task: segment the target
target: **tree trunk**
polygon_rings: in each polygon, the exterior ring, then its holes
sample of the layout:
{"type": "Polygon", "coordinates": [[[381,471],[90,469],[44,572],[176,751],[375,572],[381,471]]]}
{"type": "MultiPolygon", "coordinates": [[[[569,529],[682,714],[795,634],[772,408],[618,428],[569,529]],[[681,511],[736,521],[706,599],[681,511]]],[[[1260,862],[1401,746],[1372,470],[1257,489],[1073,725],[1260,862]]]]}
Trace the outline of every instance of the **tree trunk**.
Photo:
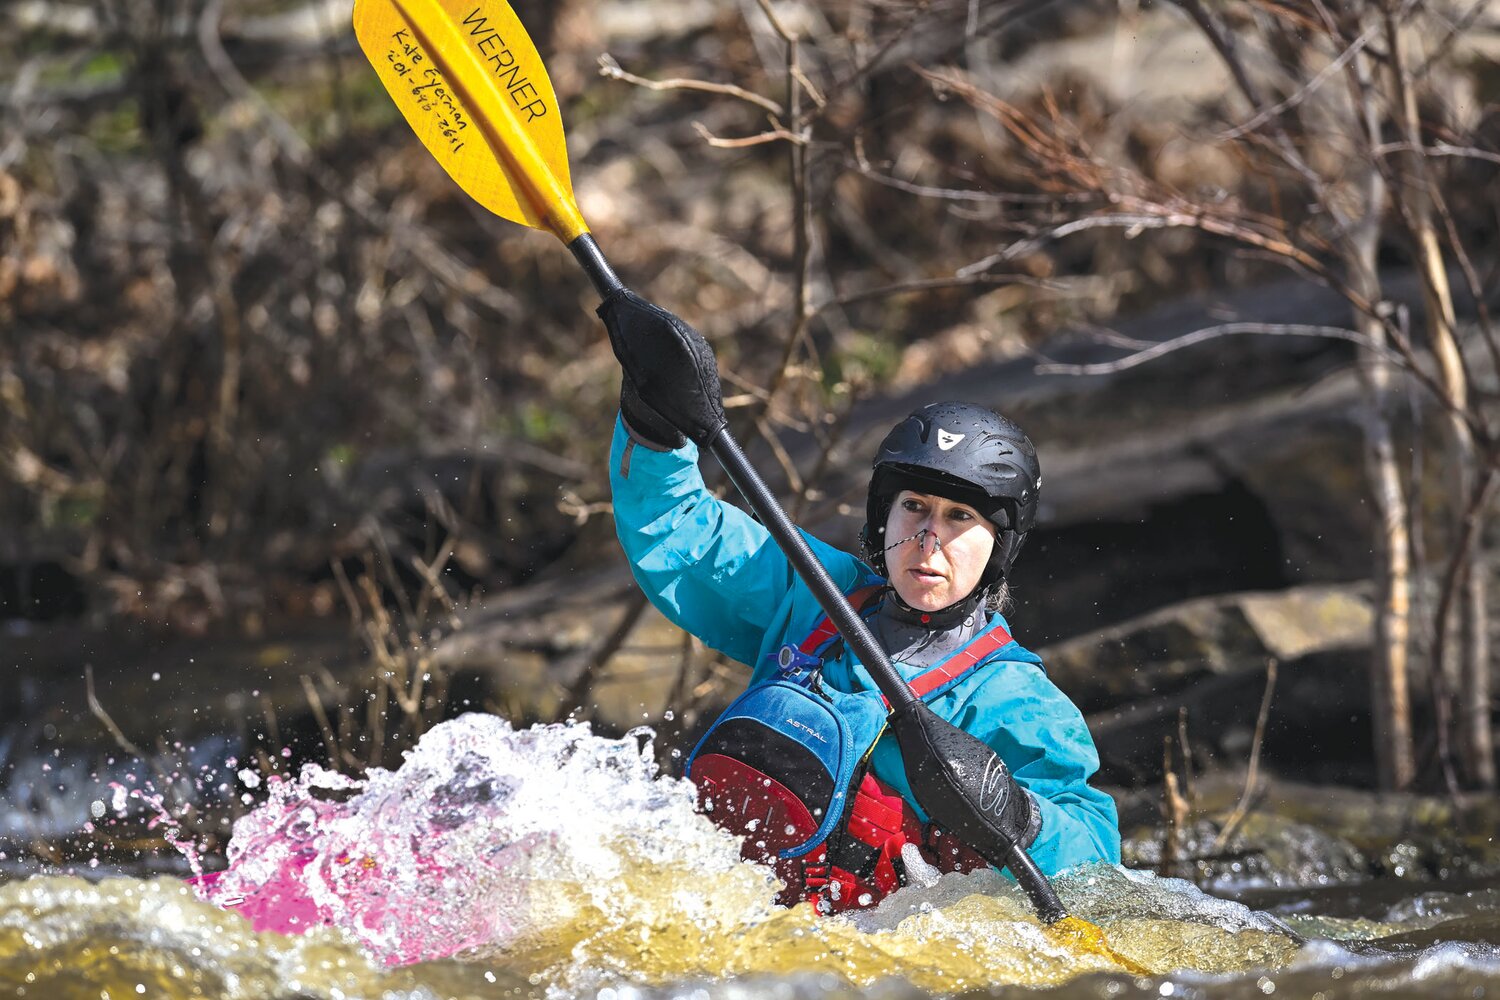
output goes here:
{"type": "MultiPolygon", "coordinates": [[[[1358,372],[1367,394],[1365,430],[1367,472],[1378,519],[1374,540],[1376,600],[1372,660],[1372,697],[1375,753],[1380,785],[1388,790],[1409,789],[1415,777],[1409,686],[1410,582],[1409,513],[1389,420],[1392,368],[1385,355],[1387,336],[1382,320],[1366,312],[1356,312],[1355,325],[1370,343],[1359,351],[1358,372]]],[[[1349,220],[1345,257],[1350,286],[1366,302],[1374,304],[1382,298],[1375,262],[1387,189],[1373,158],[1362,167],[1360,215],[1349,220]]],[[[1355,89],[1362,132],[1372,143],[1379,141],[1380,124],[1367,57],[1362,53],[1353,60],[1359,84],[1355,89]]]]}
{"type": "MultiPolygon", "coordinates": [[[[1495,787],[1494,749],[1489,718],[1490,687],[1487,632],[1486,580],[1476,565],[1480,532],[1465,532],[1466,507],[1475,487],[1477,464],[1474,442],[1465,415],[1469,408],[1467,376],[1456,335],[1456,319],[1444,258],[1433,221],[1432,189],[1423,148],[1416,97],[1394,13],[1388,3],[1383,13],[1391,76],[1402,135],[1410,150],[1399,159],[1402,166],[1398,199],[1417,251],[1416,256],[1422,279],[1429,337],[1441,380],[1452,407],[1445,416],[1446,484],[1450,500],[1450,562],[1460,567],[1456,582],[1459,611],[1459,639],[1456,657],[1436,657],[1431,669],[1443,671],[1449,680],[1448,691],[1459,707],[1456,720],[1463,772],[1470,783],[1489,790],[1495,787]]],[[[1434,623],[1434,636],[1445,636],[1449,626],[1446,615],[1434,623]]]]}
{"type": "Polygon", "coordinates": [[[1462,692],[1467,700],[1463,704],[1460,724],[1464,742],[1464,754],[1469,780],[1480,788],[1493,791],[1497,786],[1497,778],[1491,716],[1492,686],[1489,665],[1489,646],[1487,604],[1487,583],[1483,567],[1471,562],[1461,621],[1464,664],[1462,692]]]}

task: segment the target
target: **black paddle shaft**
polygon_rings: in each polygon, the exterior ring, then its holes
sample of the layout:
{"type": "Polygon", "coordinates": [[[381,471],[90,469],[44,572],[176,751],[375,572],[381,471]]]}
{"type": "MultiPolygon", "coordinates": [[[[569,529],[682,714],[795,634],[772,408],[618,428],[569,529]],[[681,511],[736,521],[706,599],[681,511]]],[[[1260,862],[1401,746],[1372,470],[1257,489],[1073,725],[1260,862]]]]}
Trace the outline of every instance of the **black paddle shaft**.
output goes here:
{"type": "Polygon", "coordinates": [[[726,428],[713,442],[711,450],[756,515],[789,559],[794,569],[860,661],[868,670],[893,712],[918,699],[911,688],[895,669],[886,653],[813,553],[801,533],[795,528],[775,497],[751,465],[738,443],[726,428]]]}
{"type": "MultiPolygon", "coordinates": [[[[726,473],[791,563],[793,567],[885,696],[893,714],[920,700],[893,666],[888,656],[809,547],[726,427],[709,446],[726,473]]],[[[979,850],[993,864],[1009,868],[1044,922],[1050,924],[1068,915],[1052,886],[1023,848],[1007,840],[1001,850],[979,850]]],[[[602,298],[625,288],[590,234],[582,234],[567,245],[602,298]]],[[[932,724],[950,726],[933,716],[932,724]]],[[[921,793],[913,788],[920,802],[921,793]]]]}
{"type": "Polygon", "coordinates": [[[612,293],[622,290],[625,286],[615,273],[591,234],[585,232],[567,244],[568,248],[587,275],[601,298],[608,298],[612,293]]]}
{"type": "MultiPolygon", "coordinates": [[[[888,657],[794,526],[726,427],[712,443],[711,450],[754,513],[787,556],[796,571],[860,661],[865,665],[893,711],[917,699],[914,693],[892,665],[888,657]]],[[[603,298],[625,287],[590,234],[584,233],[567,245],[603,298]]]]}

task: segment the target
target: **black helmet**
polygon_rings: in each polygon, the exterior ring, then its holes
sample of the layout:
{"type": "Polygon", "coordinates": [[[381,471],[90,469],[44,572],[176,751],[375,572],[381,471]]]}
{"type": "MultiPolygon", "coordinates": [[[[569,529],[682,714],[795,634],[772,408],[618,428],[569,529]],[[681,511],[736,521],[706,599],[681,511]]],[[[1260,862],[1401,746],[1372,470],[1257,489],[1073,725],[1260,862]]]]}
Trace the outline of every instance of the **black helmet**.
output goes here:
{"type": "Polygon", "coordinates": [[[972,506],[991,521],[997,529],[996,545],[979,585],[984,589],[1004,581],[1035,519],[1041,482],[1040,469],[1033,444],[1016,424],[986,408],[967,403],[945,402],[925,405],[897,425],[882,442],[874,460],[867,501],[867,520],[863,534],[866,558],[878,572],[886,573],[883,533],[894,497],[903,489],[942,496],[972,506]]]}

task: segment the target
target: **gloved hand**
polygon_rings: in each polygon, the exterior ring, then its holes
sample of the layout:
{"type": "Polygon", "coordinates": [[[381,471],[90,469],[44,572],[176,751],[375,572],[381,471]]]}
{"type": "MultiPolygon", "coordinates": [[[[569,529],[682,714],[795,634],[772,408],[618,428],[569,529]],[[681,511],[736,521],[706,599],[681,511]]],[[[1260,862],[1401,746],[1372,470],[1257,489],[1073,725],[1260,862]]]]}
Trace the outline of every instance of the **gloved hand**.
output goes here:
{"type": "Polygon", "coordinates": [[[597,311],[609,331],[612,347],[624,370],[621,410],[632,429],[653,441],[675,447],[670,440],[661,440],[671,427],[703,447],[709,447],[728,423],[723,409],[720,382],[712,348],[696,330],[671,313],[622,288],[605,299],[597,311]]]}
{"type": "Polygon", "coordinates": [[[620,400],[620,410],[628,430],[636,438],[661,451],[674,451],[685,444],[686,438],[677,428],[645,404],[641,399],[632,379],[628,374],[622,377],[620,400]]]}
{"type": "Polygon", "coordinates": [[[954,835],[997,867],[1006,866],[1005,853],[1011,845],[1028,848],[1039,834],[1042,822],[1040,809],[1033,797],[1014,779],[1006,765],[992,749],[976,737],[938,719],[924,702],[915,701],[894,711],[889,720],[900,747],[906,776],[915,796],[934,824],[954,835]]]}

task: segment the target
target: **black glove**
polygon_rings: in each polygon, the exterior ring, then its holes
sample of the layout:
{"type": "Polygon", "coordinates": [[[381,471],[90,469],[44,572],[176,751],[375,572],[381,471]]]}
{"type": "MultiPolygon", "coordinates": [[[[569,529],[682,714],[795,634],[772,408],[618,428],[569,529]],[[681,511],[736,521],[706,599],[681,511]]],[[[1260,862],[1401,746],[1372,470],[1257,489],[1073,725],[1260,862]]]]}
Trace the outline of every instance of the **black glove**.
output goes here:
{"type": "Polygon", "coordinates": [[[625,384],[622,390],[622,409],[632,429],[656,442],[662,433],[661,423],[668,424],[704,448],[711,444],[728,423],[723,408],[719,377],[712,348],[696,330],[671,313],[622,288],[605,299],[597,311],[609,331],[612,347],[624,370],[625,384]]]}
{"type": "Polygon", "coordinates": [[[622,379],[620,401],[620,409],[627,428],[634,437],[659,450],[672,451],[682,447],[686,440],[683,434],[664,418],[642,402],[631,378],[626,374],[622,379]]]}
{"type": "Polygon", "coordinates": [[[1022,788],[996,753],[979,739],[938,719],[924,703],[916,701],[892,713],[890,723],[898,741],[909,786],[933,823],[971,847],[998,868],[1007,865],[1005,855],[1011,845],[1028,848],[1039,834],[1042,820],[1040,810],[1032,796],[1022,788]]]}

